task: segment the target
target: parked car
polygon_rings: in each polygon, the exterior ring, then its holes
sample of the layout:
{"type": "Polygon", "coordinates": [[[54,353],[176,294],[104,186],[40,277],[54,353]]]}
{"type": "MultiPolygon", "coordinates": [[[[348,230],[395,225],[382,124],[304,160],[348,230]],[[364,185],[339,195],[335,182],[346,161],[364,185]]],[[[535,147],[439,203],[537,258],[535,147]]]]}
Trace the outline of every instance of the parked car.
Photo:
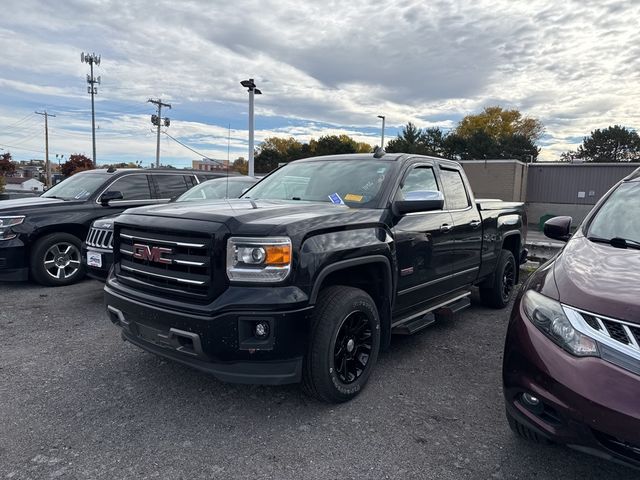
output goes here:
{"type": "MultiPolygon", "coordinates": [[[[113,224],[118,215],[114,215],[95,220],[90,229],[83,247],[82,261],[86,264],[87,276],[104,282],[113,263],[113,224]]],[[[189,201],[202,201],[229,198],[237,198],[258,181],[257,177],[240,176],[216,178],[200,183],[173,200],[177,203],[189,201]]]]}
{"type": "Polygon", "coordinates": [[[308,393],[326,402],[346,402],[363,389],[376,363],[379,350],[389,345],[392,333],[412,334],[433,323],[438,316],[451,315],[468,306],[471,285],[479,285],[483,301],[497,308],[506,306],[518,277],[518,265],[524,257],[524,204],[495,202],[477,205],[460,164],[430,157],[379,152],[372,154],[316,157],[292,162],[270,174],[238,199],[213,202],[191,202],[132,209],[117,217],[114,226],[115,263],[104,288],[108,314],[128,341],[148,351],[200,369],[226,381],[269,384],[301,382],[308,393]]]}
{"type": "Polygon", "coordinates": [[[58,286],[72,284],[85,276],[85,268],[81,261],[81,246],[94,219],[123,211],[128,207],[168,202],[171,197],[182,193],[203,180],[220,175],[187,170],[135,169],[97,169],[78,173],[59,183],[38,197],[1,201],[0,206],[0,281],[24,281],[30,278],[44,285],[58,286]]]}
{"type": "Polygon", "coordinates": [[[525,283],[515,302],[509,324],[504,355],[503,376],[507,417],[510,425],[517,434],[536,442],[554,441],[605,458],[640,467],[640,168],[611,189],[594,208],[574,234],[570,236],[571,217],[556,217],[547,221],[543,229],[548,237],[568,242],[562,251],[532,275],[525,283]]]}

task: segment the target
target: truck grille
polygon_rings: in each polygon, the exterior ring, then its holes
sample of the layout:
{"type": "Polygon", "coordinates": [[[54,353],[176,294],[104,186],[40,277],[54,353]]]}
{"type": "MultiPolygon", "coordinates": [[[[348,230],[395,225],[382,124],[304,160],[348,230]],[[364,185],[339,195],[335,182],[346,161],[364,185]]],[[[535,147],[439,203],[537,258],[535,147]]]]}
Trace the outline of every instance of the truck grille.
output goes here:
{"type": "Polygon", "coordinates": [[[168,295],[204,301],[211,295],[211,263],[210,259],[211,239],[184,234],[180,235],[148,231],[138,231],[124,228],[118,232],[115,273],[119,280],[135,288],[147,291],[155,295],[168,295]]]}
{"type": "Polygon", "coordinates": [[[107,249],[111,250],[113,247],[113,229],[103,229],[92,227],[91,228],[88,235],[86,241],[86,245],[97,248],[107,249]]]}

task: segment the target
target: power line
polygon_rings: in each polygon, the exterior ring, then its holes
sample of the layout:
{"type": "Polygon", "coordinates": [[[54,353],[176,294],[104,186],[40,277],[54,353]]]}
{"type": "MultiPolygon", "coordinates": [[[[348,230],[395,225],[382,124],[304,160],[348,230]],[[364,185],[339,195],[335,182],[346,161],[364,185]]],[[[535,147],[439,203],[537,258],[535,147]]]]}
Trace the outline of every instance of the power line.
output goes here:
{"type": "Polygon", "coordinates": [[[203,159],[208,160],[215,162],[224,167],[225,167],[224,163],[217,160],[211,158],[197,151],[180,141],[173,137],[165,131],[163,131],[164,134],[171,139],[185,148],[198,155],[203,158],[203,159]]]}
{"type": "Polygon", "coordinates": [[[23,148],[12,145],[4,144],[0,143],[0,146],[7,147],[13,149],[27,151],[38,153],[44,153],[46,152],[38,150],[23,148]]]}

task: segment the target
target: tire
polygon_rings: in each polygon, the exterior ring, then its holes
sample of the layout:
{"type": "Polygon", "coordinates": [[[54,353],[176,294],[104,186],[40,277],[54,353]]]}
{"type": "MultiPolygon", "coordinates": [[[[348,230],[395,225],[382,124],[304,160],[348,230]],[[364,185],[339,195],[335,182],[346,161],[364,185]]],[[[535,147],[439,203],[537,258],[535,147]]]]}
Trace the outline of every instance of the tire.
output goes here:
{"type": "Polygon", "coordinates": [[[492,285],[489,287],[481,287],[479,291],[482,303],[487,306],[500,309],[506,307],[509,303],[515,289],[515,282],[517,270],[515,259],[511,251],[503,249],[498,260],[492,285]]]}
{"type": "Polygon", "coordinates": [[[303,372],[303,390],[309,395],[321,401],[329,403],[342,403],[350,400],[359,394],[367,382],[377,360],[380,346],[380,321],[376,305],[367,293],[357,288],[342,286],[332,286],[323,290],[319,295],[312,321],[310,339],[303,372]]]}
{"type": "Polygon", "coordinates": [[[505,412],[510,429],[518,436],[530,442],[537,444],[544,445],[548,445],[553,443],[545,437],[533,430],[519,422],[507,411],[505,412]]]}
{"type": "Polygon", "coordinates": [[[31,253],[30,262],[30,271],[32,279],[41,285],[52,286],[61,286],[70,285],[79,281],[85,276],[86,268],[81,259],[81,240],[75,236],[67,233],[54,233],[45,236],[36,241],[31,253]]]}

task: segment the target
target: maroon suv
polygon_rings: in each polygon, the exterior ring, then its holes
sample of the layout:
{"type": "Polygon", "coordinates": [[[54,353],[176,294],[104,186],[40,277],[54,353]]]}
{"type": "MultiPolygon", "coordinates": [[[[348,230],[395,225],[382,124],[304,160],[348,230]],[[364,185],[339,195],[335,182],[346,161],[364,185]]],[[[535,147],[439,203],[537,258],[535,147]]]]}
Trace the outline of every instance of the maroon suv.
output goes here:
{"type": "Polygon", "coordinates": [[[640,168],[611,189],[594,208],[574,234],[570,236],[571,217],[555,217],[545,224],[544,231],[548,237],[568,242],[562,251],[533,274],[525,283],[515,302],[508,329],[504,355],[503,376],[507,418],[516,434],[537,442],[554,442],[640,468],[640,168]]]}

